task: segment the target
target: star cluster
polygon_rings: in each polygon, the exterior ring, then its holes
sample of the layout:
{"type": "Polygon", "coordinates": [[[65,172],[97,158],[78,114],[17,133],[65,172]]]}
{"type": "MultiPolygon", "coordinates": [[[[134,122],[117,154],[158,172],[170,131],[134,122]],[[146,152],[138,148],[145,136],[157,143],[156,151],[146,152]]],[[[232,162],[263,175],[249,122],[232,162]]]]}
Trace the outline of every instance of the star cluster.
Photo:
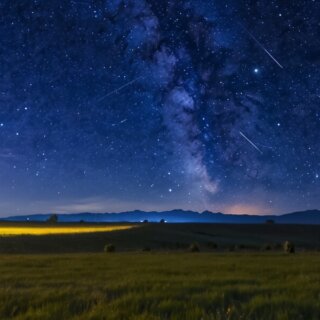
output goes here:
{"type": "Polygon", "coordinates": [[[0,212],[1,216],[18,213],[94,211],[99,212],[139,209],[158,210],[174,208],[220,211],[235,213],[278,213],[319,207],[320,203],[320,88],[320,24],[319,20],[320,6],[317,1],[225,1],[111,0],[51,1],[29,0],[13,1],[5,0],[0,3],[0,63],[1,72],[0,89],[0,212]]]}

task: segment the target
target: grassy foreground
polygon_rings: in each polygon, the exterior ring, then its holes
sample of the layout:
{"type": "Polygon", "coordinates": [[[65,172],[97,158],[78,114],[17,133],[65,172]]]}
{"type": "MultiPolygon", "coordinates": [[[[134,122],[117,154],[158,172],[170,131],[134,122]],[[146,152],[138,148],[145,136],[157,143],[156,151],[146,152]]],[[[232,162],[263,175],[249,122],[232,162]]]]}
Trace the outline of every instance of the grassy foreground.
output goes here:
{"type": "Polygon", "coordinates": [[[25,224],[11,223],[13,224],[0,225],[0,236],[4,237],[5,236],[38,235],[63,234],[81,234],[86,233],[107,232],[123,230],[131,229],[134,225],[90,225],[72,224],[68,225],[64,224],[55,224],[51,225],[42,223],[42,224],[25,224]]]}
{"type": "Polygon", "coordinates": [[[86,319],[113,319],[117,320],[138,319],[152,320],[169,319],[203,320],[216,319],[291,319],[320,319],[320,253],[300,253],[293,255],[278,253],[150,253],[106,253],[45,255],[0,255],[0,319],[86,319]]]}
{"type": "Polygon", "coordinates": [[[241,251],[253,250],[258,251],[262,249],[268,244],[281,251],[283,243],[287,240],[291,241],[295,244],[297,251],[320,251],[320,225],[269,225],[265,224],[253,225],[219,224],[161,224],[157,223],[143,224],[119,224],[59,223],[55,224],[27,222],[0,222],[0,228],[6,232],[12,232],[11,228],[17,228],[19,235],[13,236],[0,236],[0,253],[32,254],[45,253],[71,253],[102,252],[105,244],[111,243],[115,245],[117,251],[127,252],[132,251],[140,251],[147,246],[153,251],[186,251],[191,243],[198,243],[202,251],[213,251],[209,244],[215,243],[220,251],[227,251],[231,248],[237,248],[241,251]],[[32,232],[48,232],[47,228],[54,230],[57,234],[48,234],[35,236],[28,234],[22,234],[22,231],[32,227],[32,232]],[[83,232],[91,228],[95,231],[101,231],[103,227],[112,232],[83,232]],[[65,234],[59,232],[65,228],[71,231],[65,234]]]}

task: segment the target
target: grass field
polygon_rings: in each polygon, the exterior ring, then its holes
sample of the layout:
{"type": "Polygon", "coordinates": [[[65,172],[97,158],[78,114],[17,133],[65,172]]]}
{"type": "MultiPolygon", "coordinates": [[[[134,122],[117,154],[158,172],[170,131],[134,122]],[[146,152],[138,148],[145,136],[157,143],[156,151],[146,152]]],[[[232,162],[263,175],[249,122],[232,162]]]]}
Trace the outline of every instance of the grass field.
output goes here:
{"type": "Polygon", "coordinates": [[[0,255],[0,319],[28,319],[32,320],[55,319],[109,319],[120,320],[134,319],[138,320],[183,319],[189,320],[230,319],[248,319],[293,320],[297,319],[316,320],[320,319],[320,255],[307,253],[292,255],[274,253],[125,253],[98,254],[23,255],[0,255]]]}
{"type": "Polygon", "coordinates": [[[0,319],[59,320],[71,319],[122,320],[270,320],[320,320],[320,226],[282,225],[167,224],[77,224],[15,223],[1,222],[0,227],[3,231],[0,242],[0,319]],[[284,254],[280,245],[287,240],[292,241],[296,247],[296,254],[284,254]],[[102,253],[105,244],[114,244],[116,253],[102,253]],[[187,250],[191,243],[198,243],[200,253],[192,253],[187,250]],[[50,232],[68,230],[72,233],[49,234],[50,232]],[[10,234],[13,229],[18,230],[16,236],[3,235],[10,234]],[[265,244],[269,244],[272,250],[264,250],[265,244]],[[141,252],[148,247],[152,252],[141,252]]]}
{"type": "Polygon", "coordinates": [[[145,246],[157,251],[185,251],[191,243],[195,242],[199,244],[201,251],[211,251],[210,244],[215,243],[218,247],[217,251],[227,251],[233,249],[258,251],[268,244],[281,250],[281,245],[285,240],[293,241],[298,251],[320,250],[320,225],[243,225],[219,224],[100,224],[59,223],[51,226],[46,223],[18,223],[0,222],[0,229],[8,233],[15,229],[20,233],[15,236],[0,236],[0,253],[61,253],[102,252],[105,244],[110,243],[114,244],[117,251],[141,251],[145,246]],[[42,232],[46,234],[37,236],[22,234],[23,229],[32,232],[42,232]],[[60,232],[65,228],[72,233],[66,234],[60,232]],[[102,231],[100,232],[83,232],[88,229],[92,231],[102,231]],[[102,232],[104,228],[113,232],[102,232]],[[58,232],[58,234],[48,234],[51,231],[58,232]]]}
{"type": "Polygon", "coordinates": [[[63,234],[89,233],[104,232],[117,231],[121,230],[125,230],[134,227],[131,225],[90,225],[72,224],[68,225],[64,224],[52,224],[54,225],[46,224],[41,224],[11,223],[13,224],[8,223],[5,225],[0,225],[0,236],[7,236],[36,235],[63,234]]]}

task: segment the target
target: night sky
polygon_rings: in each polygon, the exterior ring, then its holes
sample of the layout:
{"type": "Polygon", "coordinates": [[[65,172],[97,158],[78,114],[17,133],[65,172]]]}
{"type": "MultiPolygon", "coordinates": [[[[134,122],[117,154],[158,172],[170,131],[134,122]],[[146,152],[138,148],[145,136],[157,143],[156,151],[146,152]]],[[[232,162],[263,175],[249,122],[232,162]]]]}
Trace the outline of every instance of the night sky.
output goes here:
{"type": "Polygon", "coordinates": [[[220,211],[228,213],[281,213],[320,207],[320,18],[320,2],[316,1],[199,0],[195,1],[135,0],[74,1],[40,0],[2,0],[0,4],[0,216],[54,212],[114,212],[137,209],[148,210],[183,209],[220,211]]]}

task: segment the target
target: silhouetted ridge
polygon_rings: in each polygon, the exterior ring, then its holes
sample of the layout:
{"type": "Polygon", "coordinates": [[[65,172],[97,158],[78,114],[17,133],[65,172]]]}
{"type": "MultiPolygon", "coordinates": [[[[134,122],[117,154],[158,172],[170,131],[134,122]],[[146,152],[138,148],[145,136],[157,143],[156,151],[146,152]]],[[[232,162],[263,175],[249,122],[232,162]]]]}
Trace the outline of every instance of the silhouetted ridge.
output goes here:
{"type": "MultiPolygon", "coordinates": [[[[247,224],[272,222],[276,223],[293,224],[320,224],[320,210],[311,210],[296,212],[280,215],[266,215],[262,216],[258,215],[250,215],[244,214],[238,215],[228,214],[224,214],[220,212],[215,213],[208,211],[204,211],[201,213],[193,211],[187,211],[179,209],[158,212],[156,211],[147,212],[138,210],[118,213],[89,213],[91,212],[68,214],[58,214],[58,222],[77,222],[81,221],[88,222],[141,222],[145,220],[149,222],[159,222],[163,218],[166,222],[173,223],[243,223],[247,224]]],[[[32,215],[14,216],[1,219],[1,220],[12,221],[46,221],[50,216],[50,214],[36,214],[32,215]]]]}

